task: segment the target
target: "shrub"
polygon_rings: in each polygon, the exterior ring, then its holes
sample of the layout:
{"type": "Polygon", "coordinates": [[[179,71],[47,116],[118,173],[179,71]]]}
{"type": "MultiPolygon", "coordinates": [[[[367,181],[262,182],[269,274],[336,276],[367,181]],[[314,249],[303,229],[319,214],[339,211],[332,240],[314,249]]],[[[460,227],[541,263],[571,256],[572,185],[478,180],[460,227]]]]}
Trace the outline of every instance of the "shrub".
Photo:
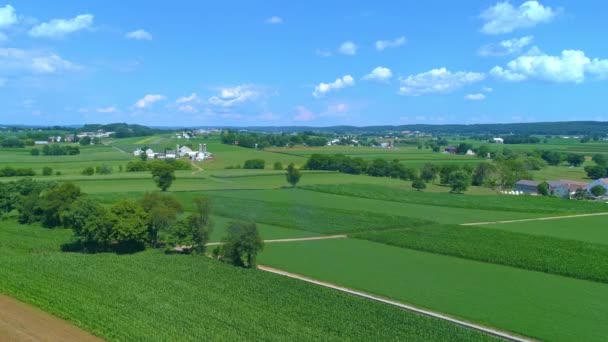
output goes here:
{"type": "Polygon", "coordinates": [[[90,176],[95,174],[95,169],[91,166],[90,166],[83,169],[82,174],[85,175],[90,176]]]}
{"type": "Polygon", "coordinates": [[[273,169],[276,170],[283,170],[283,166],[281,162],[275,162],[273,166],[273,169]]]}
{"type": "Polygon", "coordinates": [[[265,165],[265,161],[261,159],[253,159],[249,160],[246,160],[243,166],[244,169],[264,169],[265,165]]]}
{"type": "Polygon", "coordinates": [[[42,171],[42,175],[44,176],[48,176],[52,175],[53,171],[54,170],[50,167],[47,166],[43,167],[42,171]]]}
{"type": "Polygon", "coordinates": [[[143,161],[139,160],[132,160],[134,161],[129,161],[126,165],[126,171],[129,172],[147,171],[149,167],[147,163],[143,161]]]}
{"type": "Polygon", "coordinates": [[[95,171],[99,174],[104,175],[112,174],[113,170],[111,166],[106,164],[102,164],[101,166],[98,166],[98,169],[95,171]]]}
{"type": "Polygon", "coordinates": [[[41,155],[40,154],[40,150],[36,148],[34,148],[30,150],[30,155],[35,156],[41,155]]]}
{"type": "Polygon", "coordinates": [[[426,184],[423,180],[419,179],[415,179],[412,184],[412,188],[416,189],[416,190],[420,191],[426,188],[426,184]]]}
{"type": "Polygon", "coordinates": [[[596,185],[590,189],[591,194],[595,196],[595,197],[599,197],[605,195],[607,191],[604,187],[600,185],[596,185]]]}

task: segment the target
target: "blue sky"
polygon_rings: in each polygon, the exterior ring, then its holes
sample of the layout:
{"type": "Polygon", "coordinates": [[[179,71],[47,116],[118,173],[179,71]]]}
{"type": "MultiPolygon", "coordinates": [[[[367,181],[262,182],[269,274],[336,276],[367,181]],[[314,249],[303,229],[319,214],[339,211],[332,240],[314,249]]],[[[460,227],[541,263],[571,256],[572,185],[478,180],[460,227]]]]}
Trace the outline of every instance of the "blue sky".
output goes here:
{"type": "Polygon", "coordinates": [[[70,124],[124,122],[152,125],[188,126],[247,125],[369,125],[376,124],[521,122],[571,120],[608,120],[605,98],[608,82],[608,46],[605,42],[607,3],[600,1],[424,1],[238,1],[222,2],[200,1],[33,1],[23,0],[4,3],[0,1],[0,124],[70,124]]]}

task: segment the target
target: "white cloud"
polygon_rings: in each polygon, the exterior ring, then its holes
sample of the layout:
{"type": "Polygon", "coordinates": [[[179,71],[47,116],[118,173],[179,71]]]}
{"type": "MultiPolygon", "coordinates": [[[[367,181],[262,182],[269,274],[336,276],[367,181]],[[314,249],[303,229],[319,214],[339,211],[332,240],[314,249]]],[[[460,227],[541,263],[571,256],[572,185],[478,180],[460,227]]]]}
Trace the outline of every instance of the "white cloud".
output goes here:
{"type": "Polygon", "coordinates": [[[34,27],[29,31],[29,35],[33,37],[37,37],[60,38],[68,34],[88,28],[93,24],[94,16],[90,14],[82,14],[70,19],[53,19],[48,22],[42,23],[34,27]]]}
{"type": "Polygon", "coordinates": [[[141,29],[136,30],[131,32],[128,32],[125,36],[125,38],[129,39],[138,40],[147,40],[149,41],[153,39],[152,35],[148,32],[142,29],[141,29]]]}
{"type": "Polygon", "coordinates": [[[135,103],[135,107],[140,108],[146,108],[152,105],[156,102],[161,101],[166,99],[167,98],[163,95],[157,94],[146,94],[146,95],[135,103]]]}
{"type": "Polygon", "coordinates": [[[295,121],[310,121],[314,119],[315,119],[315,117],[314,113],[303,106],[298,106],[296,109],[296,114],[293,119],[295,121]]]}
{"type": "Polygon", "coordinates": [[[194,106],[187,104],[183,104],[185,105],[180,105],[178,108],[178,110],[182,112],[186,112],[191,113],[196,112],[196,110],[194,106]]]}
{"type": "Polygon", "coordinates": [[[277,16],[273,16],[269,18],[265,21],[268,24],[279,24],[283,23],[283,19],[281,17],[277,16]]]}
{"type": "Polygon", "coordinates": [[[484,92],[489,93],[493,92],[493,88],[489,87],[483,87],[482,90],[484,92]]]}
{"type": "Polygon", "coordinates": [[[404,45],[406,42],[406,37],[405,39],[404,35],[393,40],[380,40],[376,41],[375,46],[378,51],[382,51],[387,48],[395,48],[404,45]]]}
{"type": "Polygon", "coordinates": [[[411,75],[405,78],[401,78],[400,95],[416,96],[434,93],[446,93],[460,88],[466,85],[481,81],[485,78],[485,74],[474,72],[463,72],[465,71],[452,72],[444,68],[439,68],[415,75],[411,75]]]}
{"type": "Polygon", "coordinates": [[[342,43],[339,48],[338,51],[343,54],[346,55],[355,55],[357,51],[357,45],[351,41],[347,41],[343,43],[342,43]]]}
{"type": "Polygon", "coordinates": [[[521,56],[509,62],[504,68],[499,66],[494,67],[490,72],[494,77],[509,81],[523,81],[529,79],[534,79],[562,83],[569,82],[576,83],[580,83],[584,81],[587,75],[602,79],[608,78],[608,59],[589,59],[582,50],[563,50],[560,56],[552,56],[534,50],[532,54],[521,56]]]}
{"type": "Polygon", "coordinates": [[[469,94],[465,96],[465,99],[471,101],[480,101],[485,99],[487,97],[482,93],[475,93],[473,94],[469,94]]]}
{"type": "Polygon", "coordinates": [[[498,34],[509,33],[517,29],[533,27],[540,23],[549,23],[559,12],[547,6],[544,6],[537,1],[526,1],[517,8],[507,1],[504,2],[500,2],[482,12],[480,17],[484,22],[481,32],[488,34],[498,34]]]}
{"type": "Polygon", "coordinates": [[[81,67],[73,63],[62,58],[58,54],[41,51],[25,50],[14,48],[0,48],[0,70],[3,71],[17,73],[25,71],[44,74],[47,73],[56,73],[62,71],[77,70],[81,68],[81,67]]]}
{"type": "Polygon", "coordinates": [[[371,72],[363,77],[364,80],[373,80],[377,81],[384,82],[388,81],[393,75],[391,70],[388,68],[379,66],[379,67],[374,68],[371,72]]]}
{"type": "Polygon", "coordinates": [[[341,89],[345,87],[352,86],[355,84],[354,78],[350,75],[346,75],[341,78],[336,79],[333,83],[319,83],[315,88],[312,94],[313,96],[318,98],[323,96],[327,93],[333,90],[341,89]]]}
{"type": "Polygon", "coordinates": [[[255,99],[261,95],[261,91],[254,86],[250,85],[240,85],[238,86],[225,88],[221,88],[219,95],[210,97],[208,101],[211,105],[223,107],[229,107],[236,104],[241,103],[255,99]]]}
{"type": "Polygon", "coordinates": [[[520,53],[523,48],[531,44],[533,40],[533,36],[526,36],[519,38],[515,38],[507,40],[504,40],[498,43],[493,44],[489,44],[482,46],[478,51],[479,56],[502,56],[512,54],[520,53]]]}
{"type": "Polygon", "coordinates": [[[0,28],[4,28],[12,25],[16,23],[17,23],[17,15],[16,15],[14,7],[10,5],[5,5],[4,7],[0,7],[0,28]]]}
{"type": "Polygon", "coordinates": [[[114,106],[110,106],[108,107],[104,107],[96,109],[97,112],[100,113],[113,113],[117,112],[117,108],[114,106]]]}
{"type": "Polygon", "coordinates": [[[316,55],[322,57],[331,57],[332,55],[333,54],[329,51],[318,49],[315,52],[316,55]]]}
{"type": "Polygon", "coordinates": [[[192,93],[191,95],[178,98],[176,101],[177,104],[181,104],[193,102],[200,102],[200,99],[196,93],[192,93]]]}

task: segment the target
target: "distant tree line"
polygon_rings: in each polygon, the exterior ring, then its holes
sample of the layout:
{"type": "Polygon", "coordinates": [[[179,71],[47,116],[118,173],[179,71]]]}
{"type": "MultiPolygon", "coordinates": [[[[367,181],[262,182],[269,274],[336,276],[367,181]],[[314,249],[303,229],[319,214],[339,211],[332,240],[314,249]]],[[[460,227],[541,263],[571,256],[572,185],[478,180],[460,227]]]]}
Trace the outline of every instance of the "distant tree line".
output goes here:
{"type": "Polygon", "coordinates": [[[226,130],[222,132],[221,139],[222,143],[227,144],[235,144],[242,147],[251,148],[255,148],[256,147],[262,149],[272,147],[278,147],[298,145],[317,146],[325,146],[329,140],[326,137],[313,135],[308,132],[297,134],[288,134],[284,133],[280,134],[268,134],[260,133],[242,132],[231,130],[226,130]]]}

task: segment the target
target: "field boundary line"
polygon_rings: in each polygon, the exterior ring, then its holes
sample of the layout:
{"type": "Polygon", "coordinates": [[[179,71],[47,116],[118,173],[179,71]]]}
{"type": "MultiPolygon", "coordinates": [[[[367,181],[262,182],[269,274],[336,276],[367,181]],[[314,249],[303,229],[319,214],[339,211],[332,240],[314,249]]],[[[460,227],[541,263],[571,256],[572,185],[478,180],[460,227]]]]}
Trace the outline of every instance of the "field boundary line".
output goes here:
{"type": "Polygon", "coordinates": [[[523,342],[530,342],[535,340],[515,335],[507,332],[491,328],[461,320],[436,312],[416,307],[412,305],[406,304],[393,300],[383,298],[364,292],[355,290],[330,283],[313,279],[300,275],[258,264],[257,268],[263,271],[295,279],[336,290],[353,295],[401,308],[410,311],[427,316],[443,320],[472,329],[476,330],[512,341],[523,342]]]}
{"type": "Polygon", "coordinates": [[[608,215],[608,212],[603,212],[601,213],[578,214],[574,215],[560,216],[545,217],[525,219],[510,220],[500,221],[480,222],[468,223],[460,224],[463,226],[475,226],[482,225],[503,224],[523,222],[537,221],[554,220],[573,218],[586,217],[600,216],[604,216],[608,215]]]}
{"type": "MultiPolygon", "coordinates": [[[[347,235],[341,234],[337,235],[321,236],[312,237],[298,238],[274,239],[268,240],[264,240],[264,243],[285,243],[289,242],[310,241],[320,240],[335,239],[340,239],[347,238],[347,235]]],[[[213,246],[222,245],[225,243],[221,242],[210,242],[212,243],[208,243],[204,246],[213,246]]]]}

